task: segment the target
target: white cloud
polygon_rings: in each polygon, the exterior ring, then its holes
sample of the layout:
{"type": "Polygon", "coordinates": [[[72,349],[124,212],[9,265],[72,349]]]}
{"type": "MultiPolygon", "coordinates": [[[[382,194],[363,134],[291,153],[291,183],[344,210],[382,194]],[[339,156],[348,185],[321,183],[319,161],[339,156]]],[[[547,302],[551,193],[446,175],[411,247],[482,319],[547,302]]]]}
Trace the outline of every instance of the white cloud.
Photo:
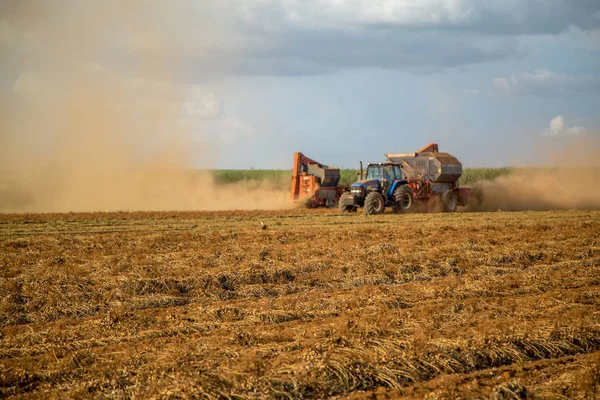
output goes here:
{"type": "Polygon", "coordinates": [[[49,82],[34,75],[27,72],[25,72],[20,74],[18,78],[14,81],[13,85],[13,89],[14,93],[24,98],[27,97],[34,98],[41,95],[45,92],[49,92],[49,82]]]}
{"type": "Polygon", "coordinates": [[[585,93],[597,93],[600,89],[600,77],[590,75],[580,76],[573,76],[554,72],[544,69],[538,69],[531,72],[525,72],[518,74],[513,74],[508,77],[500,77],[493,80],[496,92],[502,95],[539,95],[543,96],[552,95],[578,94],[585,93]]]}
{"type": "Polygon", "coordinates": [[[548,128],[546,128],[543,134],[546,136],[571,136],[578,135],[586,133],[586,129],[578,126],[568,127],[566,125],[563,117],[559,115],[552,119],[549,124],[548,128]]]}
{"type": "MultiPolygon", "coordinates": [[[[600,51],[600,29],[596,29],[588,31],[584,31],[576,27],[572,27],[567,34],[563,35],[566,39],[563,40],[563,44],[568,45],[585,50],[590,51],[600,51]]],[[[597,14],[600,15],[600,10],[597,14]]]]}
{"type": "MultiPolygon", "coordinates": [[[[92,85],[96,82],[109,87],[115,102],[114,105],[123,109],[130,109],[134,112],[150,113],[179,118],[189,118],[201,120],[220,117],[222,113],[222,103],[214,93],[203,89],[200,85],[192,84],[182,84],[151,81],[140,77],[131,79],[113,75],[111,71],[101,68],[96,68],[91,74],[88,66],[84,66],[87,79],[80,80],[87,85],[92,85]]],[[[65,83],[73,85],[80,81],[76,80],[70,81],[63,75],[46,71],[27,71],[21,73],[13,84],[13,92],[30,104],[47,104],[52,97],[56,97],[56,92],[66,90],[65,83]]]]}
{"type": "Polygon", "coordinates": [[[245,124],[237,118],[231,117],[223,117],[217,127],[217,133],[220,139],[223,144],[230,144],[242,140],[254,139],[253,131],[251,127],[245,124]]]}
{"type": "Polygon", "coordinates": [[[201,118],[210,118],[219,116],[222,111],[222,104],[213,92],[206,93],[199,88],[198,85],[192,85],[188,89],[188,100],[183,103],[187,114],[201,118]]]}

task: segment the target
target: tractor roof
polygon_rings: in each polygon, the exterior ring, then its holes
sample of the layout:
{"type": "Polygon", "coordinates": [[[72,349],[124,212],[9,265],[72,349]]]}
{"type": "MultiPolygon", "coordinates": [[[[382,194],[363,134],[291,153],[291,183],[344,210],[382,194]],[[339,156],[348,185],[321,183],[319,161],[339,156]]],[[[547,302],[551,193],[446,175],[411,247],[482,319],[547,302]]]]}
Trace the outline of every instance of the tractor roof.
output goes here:
{"type": "Polygon", "coordinates": [[[372,163],[368,163],[367,167],[368,166],[378,165],[380,166],[389,165],[393,165],[402,167],[402,164],[398,162],[387,161],[387,162],[372,163]]]}

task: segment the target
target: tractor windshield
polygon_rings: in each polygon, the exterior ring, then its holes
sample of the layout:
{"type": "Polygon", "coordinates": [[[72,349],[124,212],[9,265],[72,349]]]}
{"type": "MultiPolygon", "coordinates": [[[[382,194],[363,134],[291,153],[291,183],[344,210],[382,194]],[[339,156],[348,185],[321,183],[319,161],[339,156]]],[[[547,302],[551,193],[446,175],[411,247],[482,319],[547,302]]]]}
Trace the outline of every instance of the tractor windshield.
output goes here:
{"type": "Polygon", "coordinates": [[[373,179],[391,181],[397,180],[401,179],[401,168],[397,165],[370,165],[368,167],[366,179],[373,179]]]}
{"type": "Polygon", "coordinates": [[[367,175],[366,179],[376,179],[381,180],[383,177],[383,167],[379,165],[370,165],[369,167],[368,165],[367,175]]]}
{"type": "Polygon", "coordinates": [[[400,167],[396,165],[387,165],[384,167],[385,169],[386,180],[391,181],[397,180],[401,179],[401,174],[400,167]]]}

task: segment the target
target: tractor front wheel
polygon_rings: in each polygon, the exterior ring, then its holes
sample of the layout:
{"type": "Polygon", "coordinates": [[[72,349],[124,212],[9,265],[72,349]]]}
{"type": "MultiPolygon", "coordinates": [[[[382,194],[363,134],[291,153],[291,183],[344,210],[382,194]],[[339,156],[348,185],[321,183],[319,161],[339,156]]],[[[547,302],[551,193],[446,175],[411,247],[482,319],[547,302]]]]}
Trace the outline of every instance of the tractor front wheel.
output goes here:
{"type": "Polygon", "coordinates": [[[381,194],[377,192],[370,192],[366,197],[364,205],[364,211],[365,215],[369,215],[380,214],[384,212],[385,206],[385,202],[381,194]]]}

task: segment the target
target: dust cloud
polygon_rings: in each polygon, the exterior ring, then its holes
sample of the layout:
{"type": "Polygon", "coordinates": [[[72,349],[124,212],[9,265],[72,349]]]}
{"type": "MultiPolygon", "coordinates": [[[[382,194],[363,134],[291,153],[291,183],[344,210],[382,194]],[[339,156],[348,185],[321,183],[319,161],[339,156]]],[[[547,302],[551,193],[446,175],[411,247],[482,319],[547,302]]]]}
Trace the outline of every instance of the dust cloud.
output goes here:
{"type": "Polygon", "coordinates": [[[570,136],[545,142],[540,140],[535,149],[531,149],[530,156],[533,162],[541,167],[524,167],[517,169],[511,176],[503,176],[491,181],[481,181],[474,185],[475,190],[481,195],[482,200],[480,204],[472,199],[464,211],[528,211],[582,209],[600,209],[600,142],[596,134],[590,133],[576,137],[570,136]]]}
{"type": "MultiPolygon", "coordinates": [[[[248,182],[232,185],[217,185],[210,174],[193,170],[200,159],[205,170],[216,164],[215,154],[226,154],[203,132],[205,118],[219,114],[219,104],[209,98],[194,98],[188,85],[180,82],[183,60],[195,60],[199,76],[230,70],[235,60],[224,56],[244,44],[223,29],[219,1],[125,1],[5,0],[0,5],[0,212],[65,212],[70,211],[275,209],[290,207],[287,190],[280,190],[275,182],[248,182]],[[222,56],[212,57],[216,50],[222,56]]],[[[482,205],[472,204],[466,209],[478,211],[600,208],[600,165],[597,139],[586,143],[570,137],[557,148],[533,148],[543,168],[522,169],[512,176],[478,184],[484,198],[482,205]]]]}
{"type": "Polygon", "coordinates": [[[209,57],[201,58],[203,46],[214,44],[223,34],[209,18],[194,20],[190,16],[190,2],[102,1],[9,1],[0,4],[0,50],[3,61],[2,73],[6,78],[0,84],[0,212],[58,212],[79,211],[269,209],[289,207],[288,193],[268,183],[253,182],[231,185],[216,185],[210,173],[193,170],[199,159],[204,169],[212,167],[219,150],[203,131],[205,117],[219,114],[219,105],[205,99],[190,99],[189,86],[179,82],[176,76],[181,70],[180,60],[198,47],[199,59],[206,63],[219,63],[209,57]]]}

